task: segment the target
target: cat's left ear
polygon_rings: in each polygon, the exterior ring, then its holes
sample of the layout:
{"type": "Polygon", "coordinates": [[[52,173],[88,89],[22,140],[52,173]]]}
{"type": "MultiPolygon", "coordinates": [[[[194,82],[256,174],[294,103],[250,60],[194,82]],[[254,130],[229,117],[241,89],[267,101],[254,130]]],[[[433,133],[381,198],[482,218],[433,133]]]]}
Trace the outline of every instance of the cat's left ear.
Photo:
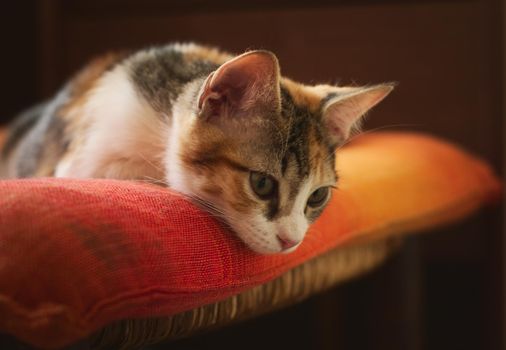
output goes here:
{"type": "Polygon", "coordinates": [[[381,84],[375,86],[360,88],[350,88],[330,99],[325,103],[322,109],[322,113],[323,121],[329,133],[332,143],[338,146],[345,142],[349,137],[352,130],[356,128],[360,125],[360,121],[366,112],[383,100],[393,89],[396,84],[381,84]]]}
{"type": "Polygon", "coordinates": [[[268,51],[258,50],[248,52],[225,63],[208,77],[202,89],[198,102],[200,116],[206,120],[252,115],[259,111],[280,110],[280,90],[279,81],[280,77],[278,61],[275,55],[268,51]]]}

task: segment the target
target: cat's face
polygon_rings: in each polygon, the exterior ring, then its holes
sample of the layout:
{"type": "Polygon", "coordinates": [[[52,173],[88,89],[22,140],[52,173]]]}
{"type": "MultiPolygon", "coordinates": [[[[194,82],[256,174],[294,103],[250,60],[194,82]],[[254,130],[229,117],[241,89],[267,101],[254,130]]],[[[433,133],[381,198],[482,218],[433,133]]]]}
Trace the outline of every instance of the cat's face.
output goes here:
{"type": "MultiPolygon", "coordinates": [[[[200,92],[195,120],[181,140],[179,154],[180,167],[186,179],[180,188],[222,218],[252,250],[265,254],[293,251],[302,241],[310,224],[320,215],[331,197],[331,190],[336,184],[337,178],[334,167],[336,147],[345,140],[356,121],[365,111],[357,107],[363,96],[343,102],[342,95],[359,96],[358,90],[325,86],[308,87],[286,80],[281,81],[276,59],[272,54],[264,52],[251,52],[225,64],[207,79],[200,92]]],[[[377,96],[369,96],[376,103],[387,93],[384,88],[377,96]]]]}
{"type": "Polygon", "coordinates": [[[197,197],[214,206],[215,212],[220,214],[246,244],[254,250],[261,253],[273,253],[293,250],[303,239],[308,227],[321,213],[330,198],[331,186],[335,186],[336,178],[334,167],[334,150],[325,143],[318,129],[318,124],[312,119],[306,119],[300,126],[288,121],[285,128],[270,123],[255,126],[256,132],[234,128],[234,132],[224,133],[217,130],[210,131],[205,125],[200,125],[195,128],[184,147],[185,151],[181,158],[191,183],[188,187],[192,196],[197,197]]]}

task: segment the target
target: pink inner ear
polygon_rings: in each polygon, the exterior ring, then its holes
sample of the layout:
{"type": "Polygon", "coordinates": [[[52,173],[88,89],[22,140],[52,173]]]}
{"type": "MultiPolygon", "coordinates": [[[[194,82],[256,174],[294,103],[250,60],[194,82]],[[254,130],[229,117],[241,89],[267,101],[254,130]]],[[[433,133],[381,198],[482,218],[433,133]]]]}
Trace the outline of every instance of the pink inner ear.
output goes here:
{"type": "Polygon", "coordinates": [[[363,114],[359,106],[351,101],[340,101],[342,102],[337,102],[333,105],[329,106],[324,113],[325,123],[331,137],[334,143],[339,144],[343,143],[350,135],[351,130],[353,126],[363,114]]]}
{"type": "Polygon", "coordinates": [[[277,61],[274,55],[270,53],[261,51],[255,51],[238,57],[224,64],[208,78],[202,94],[199,100],[199,108],[206,104],[208,108],[212,107],[211,113],[215,113],[219,112],[220,105],[227,104],[226,108],[231,108],[236,111],[245,111],[259,104],[274,103],[279,97],[279,70],[277,61]]]}
{"type": "Polygon", "coordinates": [[[217,74],[216,79],[212,79],[210,87],[212,92],[214,92],[227,99],[232,103],[239,104],[241,100],[247,98],[251,93],[249,88],[255,81],[255,74],[249,70],[249,67],[233,67],[233,66],[217,74]]]}
{"type": "Polygon", "coordinates": [[[352,130],[356,125],[360,125],[360,121],[365,113],[386,97],[393,87],[390,85],[381,85],[375,87],[366,89],[349,97],[345,97],[327,106],[324,112],[324,117],[326,125],[335,143],[340,144],[348,139],[352,130]]]}

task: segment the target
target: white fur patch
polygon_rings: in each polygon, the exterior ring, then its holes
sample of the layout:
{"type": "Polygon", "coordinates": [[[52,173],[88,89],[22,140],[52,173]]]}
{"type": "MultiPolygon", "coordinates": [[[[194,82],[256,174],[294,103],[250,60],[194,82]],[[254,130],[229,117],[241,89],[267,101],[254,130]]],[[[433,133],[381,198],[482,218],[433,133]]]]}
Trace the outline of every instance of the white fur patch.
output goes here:
{"type": "MultiPolygon", "coordinates": [[[[234,213],[227,213],[231,219],[230,223],[239,236],[250,248],[259,253],[266,254],[270,254],[282,252],[287,253],[294,251],[298,245],[283,251],[281,244],[276,236],[283,235],[285,239],[300,243],[304,238],[308,228],[309,224],[304,212],[308,198],[312,190],[313,182],[312,178],[308,178],[300,187],[290,214],[271,221],[267,220],[262,212],[253,212],[246,218],[234,218],[234,213]]],[[[287,196],[281,189],[281,195],[287,196]]]]}
{"type": "Polygon", "coordinates": [[[80,127],[86,130],[82,141],[73,152],[59,163],[56,169],[55,176],[60,177],[78,177],[135,178],[142,176],[153,175],[163,151],[163,135],[164,127],[158,114],[139,95],[135,90],[130,81],[125,67],[120,66],[102,77],[98,85],[91,93],[87,102],[76,113],[82,113],[77,118],[81,124],[80,127]]]}

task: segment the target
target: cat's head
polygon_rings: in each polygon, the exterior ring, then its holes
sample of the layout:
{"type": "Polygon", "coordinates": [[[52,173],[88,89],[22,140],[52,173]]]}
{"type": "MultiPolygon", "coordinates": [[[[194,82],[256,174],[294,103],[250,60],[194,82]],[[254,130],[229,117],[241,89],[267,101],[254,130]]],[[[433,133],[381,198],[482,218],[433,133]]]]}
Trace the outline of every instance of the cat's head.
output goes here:
{"type": "Polygon", "coordinates": [[[278,61],[272,53],[264,51],[252,51],[228,61],[207,77],[192,101],[192,116],[178,122],[188,124],[178,127],[181,137],[178,143],[178,169],[168,179],[172,186],[186,193],[223,218],[226,222],[251,249],[263,254],[293,251],[302,241],[310,224],[320,215],[328,202],[337,180],[334,151],[346,141],[356,128],[365,112],[382,100],[393,88],[389,84],[364,87],[305,86],[280,77],[278,61]]]}

